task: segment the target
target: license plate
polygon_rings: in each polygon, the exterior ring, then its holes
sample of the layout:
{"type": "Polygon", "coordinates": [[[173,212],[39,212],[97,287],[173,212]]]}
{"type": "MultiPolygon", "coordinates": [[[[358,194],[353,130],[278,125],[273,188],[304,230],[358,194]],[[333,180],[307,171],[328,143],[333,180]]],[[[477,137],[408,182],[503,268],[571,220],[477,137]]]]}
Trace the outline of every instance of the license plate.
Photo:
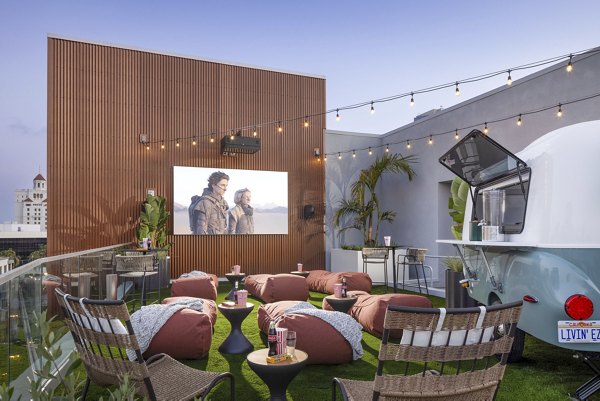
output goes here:
{"type": "Polygon", "coordinates": [[[600,343],[600,321],[558,321],[558,343],[600,343]]]}

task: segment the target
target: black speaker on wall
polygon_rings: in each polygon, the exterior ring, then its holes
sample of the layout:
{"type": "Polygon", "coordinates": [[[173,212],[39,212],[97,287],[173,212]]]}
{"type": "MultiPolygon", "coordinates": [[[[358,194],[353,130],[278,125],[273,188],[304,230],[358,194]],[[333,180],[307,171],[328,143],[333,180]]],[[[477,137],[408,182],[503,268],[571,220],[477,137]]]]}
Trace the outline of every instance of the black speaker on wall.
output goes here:
{"type": "Polygon", "coordinates": [[[314,205],[308,204],[304,206],[303,211],[303,218],[305,219],[309,219],[315,216],[315,209],[314,205]]]}

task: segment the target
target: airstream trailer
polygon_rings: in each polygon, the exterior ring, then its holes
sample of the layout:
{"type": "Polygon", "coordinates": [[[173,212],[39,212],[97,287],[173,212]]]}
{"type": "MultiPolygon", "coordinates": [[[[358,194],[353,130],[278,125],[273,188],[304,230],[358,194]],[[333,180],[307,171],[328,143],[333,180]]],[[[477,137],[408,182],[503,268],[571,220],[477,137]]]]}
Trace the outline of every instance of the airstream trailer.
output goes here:
{"type": "MultiPolygon", "coordinates": [[[[466,282],[470,296],[483,304],[502,303],[520,299],[524,300],[523,312],[518,327],[525,332],[554,345],[583,353],[600,351],[600,121],[590,121],[560,128],[537,139],[522,151],[515,155],[476,129],[439,158],[442,164],[471,185],[471,195],[466,206],[462,240],[441,240],[437,242],[453,244],[463,259],[466,282]],[[482,240],[477,242],[475,232],[482,228],[482,240]]],[[[600,387],[600,379],[594,385],[600,387]]]]}

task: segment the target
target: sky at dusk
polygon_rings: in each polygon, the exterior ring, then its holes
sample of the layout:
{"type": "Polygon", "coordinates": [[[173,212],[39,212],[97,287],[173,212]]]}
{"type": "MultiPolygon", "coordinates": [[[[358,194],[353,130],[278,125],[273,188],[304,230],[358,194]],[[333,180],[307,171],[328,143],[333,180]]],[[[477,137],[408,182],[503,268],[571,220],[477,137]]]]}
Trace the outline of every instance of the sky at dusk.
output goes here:
{"type": "MultiPolygon", "coordinates": [[[[551,0],[509,2],[491,1],[315,1],[169,1],[57,0],[49,1],[1,0],[0,5],[0,223],[14,220],[14,190],[20,188],[30,188],[34,177],[40,172],[46,177],[47,34],[126,47],[318,75],[326,78],[327,110],[387,97],[600,46],[600,2],[592,0],[566,2],[551,0]]],[[[446,108],[504,84],[506,76],[461,86],[461,97],[454,96],[454,88],[418,96],[414,107],[410,107],[406,98],[378,105],[373,116],[366,107],[343,113],[339,123],[331,113],[327,119],[327,129],[382,134],[411,122],[416,115],[441,106],[446,108]]],[[[512,73],[515,80],[536,70],[512,73]]]]}

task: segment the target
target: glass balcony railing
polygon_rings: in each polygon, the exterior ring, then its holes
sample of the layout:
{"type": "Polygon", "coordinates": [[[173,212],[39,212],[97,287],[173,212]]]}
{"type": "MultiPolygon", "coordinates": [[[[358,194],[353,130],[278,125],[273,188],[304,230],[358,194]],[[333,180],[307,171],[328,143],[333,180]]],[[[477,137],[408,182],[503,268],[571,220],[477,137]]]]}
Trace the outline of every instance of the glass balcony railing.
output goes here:
{"type": "MultiPolygon", "coordinates": [[[[29,379],[36,379],[35,370],[45,362],[37,351],[41,339],[36,317],[45,311],[47,319],[58,318],[53,324],[59,324],[61,312],[55,294],[55,288],[59,287],[70,294],[96,299],[104,299],[108,296],[113,298],[117,296],[117,278],[115,274],[115,255],[121,253],[130,244],[123,244],[91,250],[39,259],[0,275],[0,383],[15,387],[13,398],[29,399],[29,379]]],[[[63,353],[62,360],[57,361],[56,369],[65,368],[66,359],[74,346],[71,336],[68,332],[59,342],[63,353]]],[[[57,385],[50,381],[44,385],[50,387],[57,385]]],[[[163,275],[168,280],[168,270],[163,275]]]]}

